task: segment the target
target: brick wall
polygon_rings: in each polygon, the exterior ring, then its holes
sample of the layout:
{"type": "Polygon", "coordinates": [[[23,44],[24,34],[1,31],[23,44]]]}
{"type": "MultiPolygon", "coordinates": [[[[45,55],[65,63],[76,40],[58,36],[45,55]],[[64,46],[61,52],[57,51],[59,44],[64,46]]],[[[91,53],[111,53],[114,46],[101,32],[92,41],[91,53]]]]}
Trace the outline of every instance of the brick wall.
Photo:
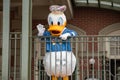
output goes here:
{"type": "MultiPolygon", "coordinates": [[[[71,24],[81,28],[82,29],[88,34],[86,35],[97,35],[99,31],[106,27],[107,26],[112,24],[117,23],[119,22],[120,24],[120,11],[116,11],[112,10],[99,8],[85,7],[74,7],[73,10],[74,11],[74,15],[73,19],[69,20],[68,19],[68,24],[71,24]]],[[[47,19],[45,20],[33,20],[33,26],[34,30],[36,28],[35,26],[40,23],[45,25],[46,23],[47,25],[47,19]]]]}
{"type": "Polygon", "coordinates": [[[68,23],[72,24],[79,27],[84,30],[87,34],[88,35],[97,35],[99,31],[103,29],[105,27],[114,23],[116,23],[120,22],[120,12],[112,10],[97,8],[79,7],[81,8],[74,8],[74,17],[73,19],[68,21],[68,23]]]}

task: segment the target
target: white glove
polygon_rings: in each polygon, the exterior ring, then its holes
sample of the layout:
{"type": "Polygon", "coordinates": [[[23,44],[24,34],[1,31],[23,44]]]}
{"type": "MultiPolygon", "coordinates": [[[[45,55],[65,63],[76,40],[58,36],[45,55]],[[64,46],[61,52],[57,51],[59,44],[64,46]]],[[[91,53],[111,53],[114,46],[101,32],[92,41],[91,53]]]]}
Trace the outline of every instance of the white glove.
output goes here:
{"type": "Polygon", "coordinates": [[[37,26],[38,32],[38,36],[43,36],[43,34],[45,30],[44,26],[42,24],[38,24],[37,26]]]}
{"type": "Polygon", "coordinates": [[[69,35],[70,37],[70,33],[67,33],[63,34],[59,36],[62,40],[66,40],[69,35]]]}

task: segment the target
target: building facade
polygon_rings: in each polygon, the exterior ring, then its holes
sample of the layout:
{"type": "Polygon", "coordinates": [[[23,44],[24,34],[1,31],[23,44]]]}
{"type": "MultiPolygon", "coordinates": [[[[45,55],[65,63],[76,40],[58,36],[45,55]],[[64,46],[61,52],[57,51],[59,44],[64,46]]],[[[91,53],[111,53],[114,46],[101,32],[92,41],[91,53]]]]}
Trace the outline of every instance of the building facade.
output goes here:
{"type": "Polygon", "coordinates": [[[44,56],[45,50],[45,42],[39,41],[39,39],[37,36],[37,32],[36,25],[40,23],[44,25],[45,25],[46,29],[48,27],[47,18],[49,11],[48,9],[50,5],[54,4],[67,5],[67,9],[69,9],[64,13],[67,17],[67,26],[65,27],[75,30],[79,35],[76,39],[72,38],[71,44],[77,58],[77,66],[73,76],[70,76],[71,79],[80,80],[88,80],[88,78],[93,78],[99,80],[119,80],[120,70],[120,6],[119,8],[120,3],[119,0],[112,0],[104,1],[109,4],[107,5],[103,4],[102,0],[93,0],[93,3],[89,0],[57,0],[59,1],[51,0],[52,1],[47,0],[41,1],[37,0],[31,1],[33,0],[21,0],[17,1],[13,0],[3,0],[1,1],[0,2],[0,34],[1,32],[0,39],[0,78],[2,80],[10,80],[8,79],[15,80],[45,80],[50,79],[52,78],[48,77],[44,71],[42,60],[44,56]],[[93,59],[93,64],[89,61],[93,59]],[[118,5],[116,8],[116,4],[118,5]]]}

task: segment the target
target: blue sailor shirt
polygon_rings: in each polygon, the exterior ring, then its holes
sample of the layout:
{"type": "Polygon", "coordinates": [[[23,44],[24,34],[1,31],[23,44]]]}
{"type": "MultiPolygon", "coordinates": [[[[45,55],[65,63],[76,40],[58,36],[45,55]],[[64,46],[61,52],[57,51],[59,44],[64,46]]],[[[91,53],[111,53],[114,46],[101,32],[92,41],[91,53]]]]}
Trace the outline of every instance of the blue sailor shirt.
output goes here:
{"type": "MultiPolygon", "coordinates": [[[[58,37],[52,37],[50,33],[51,32],[45,31],[43,34],[43,36],[50,36],[45,38],[47,39],[43,39],[46,41],[46,52],[51,52],[64,51],[71,51],[72,50],[71,47],[71,42],[69,37],[67,40],[63,40],[58,37]]],[[[62,34],[69,33],[71,37],[72,36],[76,36],[77,34],[75,31],[65,28],[63,32],[62,33],[62,34]]]]}

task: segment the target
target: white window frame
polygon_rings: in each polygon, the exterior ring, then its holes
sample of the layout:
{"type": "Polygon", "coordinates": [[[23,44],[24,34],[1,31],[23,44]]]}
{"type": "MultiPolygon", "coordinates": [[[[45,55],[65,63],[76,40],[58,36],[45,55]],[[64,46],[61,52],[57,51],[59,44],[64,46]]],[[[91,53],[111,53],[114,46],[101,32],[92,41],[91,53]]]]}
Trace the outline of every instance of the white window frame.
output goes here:
{"type": "MultiPolygon", "coordinates": [[[[120,36],[109,36],[106,38],[106,42],[105,47],[107,52],[106,56],[111,59],[120,59],[120,36]],[[115,48],[115,49],[111,50],[111,46],[112,47],[110,43],[114,44],[113,48],[115,48]],[[115,54],[110,53],[113,52],[113,50],[115,51],[114,52],[115,54]],[[115,44],[111,42],[115,41],[115,44]],[[119,50],[117,49],[116,48],[119,48],[119,50]],[[110,38],[114,37],[113,38],[113,39],[110,38]],[[116,51],[117,51],[117,52],[116,53],[116,51]]],[[[109,35],[113,34],[111,35],[119,35],[120,34],[120,30],[116,31],[115,31],[109,34],[109,35]],[[118,34],[115,33],[118,32],[118,34]]]]}
{"type": "Polygon", "coordinates": [[[106,36],[105,42],[106,40],[105,44],[102,44],[105,46],[105,50],[107,53],[106,52],[106,57],[113,59],[120,59],[120,56],[111,56],[110,53],[110,43],[106,41],[110,40],[108,38],[108,37],[113,37],[111,36],[119,35],[120,37],[120,23],[115,23],[110,25],[109,25],[102,29],[99,33],[99,35],[104,35],[108,36],[107,38],[106,36]]]}

